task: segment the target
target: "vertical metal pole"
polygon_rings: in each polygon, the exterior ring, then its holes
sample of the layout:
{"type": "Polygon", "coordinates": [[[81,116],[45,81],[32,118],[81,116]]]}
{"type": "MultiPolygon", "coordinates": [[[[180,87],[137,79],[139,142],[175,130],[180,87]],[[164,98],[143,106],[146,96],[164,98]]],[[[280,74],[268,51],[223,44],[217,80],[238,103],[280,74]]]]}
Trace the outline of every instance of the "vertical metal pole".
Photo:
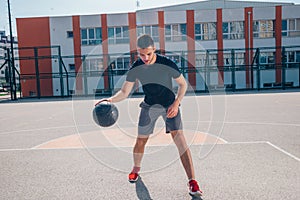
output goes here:
{"type": "Polygon", "coordinates": [[[232,80],[232,91],[234,92],[236,89],[235,72],[235,52],[233,48],[231,51],[231,59],[232,67],[231,65],[232,80]]]}
{"type": "Polygon", "coordinates": [[[257,48],[257,55],[256,59],[257,69],[257,89],[260,90],[260,50],[261,49],[257,48]]]}
{"type": "Polygon", "coordinates": [[[209,64],[209,52],[210,51],[206,50],[206,54],[205,65],[205,70],[204,68],[205,72],[205,91],[206,93],[209,89],[210,85],[210,79],[209,64]]]}
{"type": "Polygon", "coordinates": [[[185,62],[184,53],[182,50],[181,54],[180,63],[181,71],[184,77],[186,78],[185,66],[185,62]]]}
{"type": "Polygon", "coordinates": [[[10,2],[11,1],[7,0],[8,8],[9,21],[10,37],[11,54],[11,64],[12,72],[11,70],[12,76],[12,84],[11,86],[12,100],[16,100],[17,99],[16,94],[16,84],[15,71],[14,54],[13,42],[12,29],[11,17],[10,6],[10,2]]]}
{"type": "Polygon", "coordinates": [[[251,64],[251,43],[250,39],[251,29],[250,30],[251,25],[250,22],[251,24],[250,15],[251,17],[251,12],[248,12],[248,65],[249,69],[251,66],[251,75],[250,73],[251,77],[251,87],[253,90],[253,70],[251,64]]]}
{"type": "Polygon", "coordinates": [[[13,85],[12,87],[12,69],[11,64],[10,51],[8,47],[7,49],[7,54],[8,66],[9,80],[10,90],[11,100],[15,100],[12,98],[14,98],[12,90],[13,85]]]}
{"type": "Polygon", "coordinates": [[[63,76],[62,63],[60,57],[61,59],[61,49],[59,45],[58,50],[58,52],[59,56],[58,54],[59,60],[59,67],[60,83],[61,97],[64,97],[64,83],[63,76]]]}
{"type": "Polygon", "coordinates": [[[83,75],[84,89],[84,94],[87,95],[88,95],[88,85],[87,76],[86,63],[85,59],[86,61],[86,56],[83,56],[82,69],[83,67],[82,71],[83,75]]]}
{"type": "Polygon", "coordinates": [[[39,74],[40,76],[39,70],[38,55],[38,50],[35,46],[34,51],[35,66],[36,76],[36,83],[37,95],[39,99],[41,97],[40,84],[40,78],[39,74]]]}
{"type": "Polygon", "coordinates": [[[282,47],[282,56],[281,54],[282,60],[281,64],[282,68],[282,89],[284,90],[286,89],[285,85],[286,81],[286,57],[285,53],[286,55],[285,47],[282,47]]]}
{"type": "Polygon", "coordinates": [[[111,65],[111,61],[109,60],[111,60],[109,55],[107,55],[107,59],[108,67],[107,65],[108,74],[109,86],[110,94],[112,95],[114,92],[114,72],[111,65]]]}

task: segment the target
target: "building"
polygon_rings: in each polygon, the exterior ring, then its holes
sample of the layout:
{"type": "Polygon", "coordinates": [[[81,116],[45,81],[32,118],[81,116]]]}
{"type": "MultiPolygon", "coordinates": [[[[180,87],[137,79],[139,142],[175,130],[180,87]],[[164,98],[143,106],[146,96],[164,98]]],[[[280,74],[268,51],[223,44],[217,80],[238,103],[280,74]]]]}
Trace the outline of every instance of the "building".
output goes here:
{"type": "MultiPolygon", "coordinates": [[[[5,31],[0,31],[0,86],[1,86],[6,83],[5,74],[7,74],[8,68],[8,63],[6,62],[7,56],[7,51],[8,47],[9,49],[11,48],[10,37],[11,36],[6,35],[5,31]]],[[[13,43],[15,49],[16,47],[17,49],[18,45],[17,37],[13,37],[13,43]]],[[[20,71],[19,65],[19,61],[17,60],[15,60],[15,66],[18,72],[20,71]]],[[[16,48],[14,51],[14,55],[18,57],[18,51],[16,48]]]]}
{"type": "Polygon", "coordinates": [[[22,88],[23,96],[63,96],[74,89],[79,94],[93,94],[97,91],[104,91],[112,86],[119,87],[119,80],[136,56],[135,51],[136,36],[143,33],[152,35],[160,52],[165,54],[178,62],[178,65],[190,72],[186,74],[186,78],[195,90],[200,91],[224,85],[234,87],[234,89],[243,89],[275,87],[286,83],[299,88],[300,36],[300,6],[293,3],[251,2],[243,1],[212,0],[186,4],[148,9],[127,13],[51,17],[17,18],[17,27],[20,57],[45,57],[37,62],[33,59],[21,61],[21,74],[45,75],[51,74],[38,82],[35,78],[22,80],[22,88]],[[108,76],[103,76],[99,81],[99,71],[104,71],[109,65],[114,73],[113,80],[108,76]],[[62,72],[75,74],[67,79],[61,75],[62,72]],[[258,71],[253,68],[253,64],[258,62],[261,67],[258,71]],[[282,69],[282,57],[286,57],[284,65],[286,69],[282,69]],[[59,55],[63,56],[63,65],[60,61],[59,55]],[[65,87],[67,82],[71,87],[65,87]],[[206,68],[210,69],[207,75],[206,68]]]}

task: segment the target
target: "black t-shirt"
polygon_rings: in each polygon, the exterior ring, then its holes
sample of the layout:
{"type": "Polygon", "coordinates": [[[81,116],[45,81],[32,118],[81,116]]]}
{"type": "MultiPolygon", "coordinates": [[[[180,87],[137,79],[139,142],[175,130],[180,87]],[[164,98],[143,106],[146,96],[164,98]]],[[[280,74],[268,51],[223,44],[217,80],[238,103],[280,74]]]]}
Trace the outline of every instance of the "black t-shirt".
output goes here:
{"type": "Polygon", "coordinates": [[[165,107],[169,106],[173,103],[175,99],[175,95],[173,91],[172,84],[172,78],[175,79],[180,76],[180,72],[177,65],[173,61],[166,57],[159,54],[155,54],[157,55],[155,63],[150,65],[145,65],[143,61],[140,58],[135,61],[132,66],[129,70],[127,74],[126,81],[133,82],[138,79],[142,85],[143,90],[145,95],[144,102],[150,105],[159,104],[165,107]]]}

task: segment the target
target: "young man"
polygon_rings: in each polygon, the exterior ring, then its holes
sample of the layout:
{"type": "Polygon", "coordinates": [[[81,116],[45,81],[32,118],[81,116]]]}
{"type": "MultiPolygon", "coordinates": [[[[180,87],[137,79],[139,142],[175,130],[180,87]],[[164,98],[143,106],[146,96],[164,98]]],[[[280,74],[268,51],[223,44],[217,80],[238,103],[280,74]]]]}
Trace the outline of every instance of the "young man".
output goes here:
{"type": "Polygon", "coordinates": [[[195,179],[194,169],[190,151],[185,139],[182,129],[181,116],[179,108],[180,103],[184,96],[187,89],[187,84],[184,78],[180,72],[177,65],[169,59],[161,55],[155,53],[155,48],[153,40],[149,35],[142,35],[137,40],[137,49],[139,57],[133,64],[129,70],[125,81],[121,89],[116,94],[109,98],[100,100],[96,105],[104,101],[108,101],[114,103],[126,99],[132,90],[136,80],[139,80],[141,84],[145,95],[144,100],[140,105],[141,108],[138,125],[138,134],[133,151],[133,155],[134,165],[132,170],[129,175],[129,182],[133,183],[138,180],[142,157],[143,157],[145,146],[150,134],[152,134],[154,129],[155,123],[159,116],[162,116],[166,125],[166,133],[170,133],[176,145],[179,152],[181,161],[185,170],[187,176],[189,180],[188,187],[189,185],[190,195],[195,196],[201,196],[202,192],[199,188],[197,181],[195,179]],[[177,95],[174,94],[172,86],[172,78],[178,83],[178,88],[177,95]]]}

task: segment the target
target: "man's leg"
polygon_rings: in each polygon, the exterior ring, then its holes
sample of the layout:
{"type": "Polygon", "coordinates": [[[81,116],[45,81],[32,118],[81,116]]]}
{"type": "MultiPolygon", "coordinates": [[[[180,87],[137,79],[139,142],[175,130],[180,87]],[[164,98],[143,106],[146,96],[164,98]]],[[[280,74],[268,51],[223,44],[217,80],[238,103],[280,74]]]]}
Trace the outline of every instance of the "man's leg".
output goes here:
{"type": "Polygon", "coordinates": [[[195,179],[195,175],[193,163],[191,153],[189,148],[187,144],[182,130],[177,130],[179,131],[171,131],[172,138],[176,145],[179,153],[180,154],[180,158],[184,168],[187,176],[189,180],[188,187],[189,185],[189,194],[192,196],[200,196],[202,195],[202,191],[201,191],[197,182],[195,179]]]}
{"type": "Polygon", "coordinates": [[[136,140],[135,147],[134,145],[133,152],[134,166],[137,167],[141,167],[141,162],[144,152],[145,146],[149,137],[147,134],[147,136],[143,136],[139,135],[136,140]]]}
{"type": "Polygon", "coordinates": [[[190,150],[187,144],[182,130],[178,130],[176,131],[171,131],[171,133],[173,140],[177,147],[180,157],[182,164],[185,170],[187,176],[189,180],[194,179],[195,179],[195,176],[193,163],[190,150]]]}
{"type": "Polygon", "coordinates": [[[139,173],[141,165],[142,158],[144,154],[145,145],[146,145],[149,135],[145,136],[139,135],[136,140],[135,147],[134,145],[133,151],[133,155],[134,165],[132,170],[128,177],[129,182],[133,183],[137,181],[139,176],[139,173]]]}

